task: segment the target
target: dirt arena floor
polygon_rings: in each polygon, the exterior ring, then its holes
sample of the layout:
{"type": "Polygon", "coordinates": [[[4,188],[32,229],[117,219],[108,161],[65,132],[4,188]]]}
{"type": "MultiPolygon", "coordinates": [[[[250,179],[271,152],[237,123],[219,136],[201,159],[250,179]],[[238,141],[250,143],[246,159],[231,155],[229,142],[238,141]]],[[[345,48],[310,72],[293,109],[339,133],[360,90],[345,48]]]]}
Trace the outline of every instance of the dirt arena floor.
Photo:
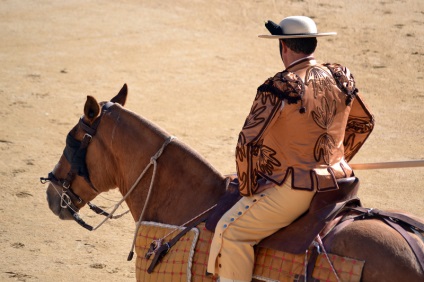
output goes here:
{"type": "MultiPolygon", "coordinates": [[[[38,1],[0,0],[0,94],[2,105],[0,109],[0,246],[1,250],[0,281],[135,281],[134,262],[125,261],[132,242],[134,223],[129,215],[117,221],[111,221],[95,232],[87,232],[73,222],[59,220],[47,207],[45,188],[39,181],[39,176],[47,176],[58,160],[65,145],[65,137],[82,113],[86,95],[94,95],[99,101],[111,99],[125,82],[129,86],[129,96],[126,107],[152,121],[195,149],[224,174],[235,171],[234,150],[238,135],[258,87],[266,79],[284,68],[279,58],[277,41],[260,39],[256,35],[267,33],[263,22],[270,19],[277,22],[286,16],[303,15],[312,17],[317,23],[319,31],[337,31],[337,37],[321,38],[316,56],[319,62],[337,62],[348,66],[355,76],[358,87],[375,114],[376,124],[374,132],[352,163],[424,159],[424,0],[343,1],[323,0],[308,1],[304,0],[219,0],[211,1],[191,0],[157,1],[42,0],[38,1]]],[[[360,196],[365,206],[384,209],[401,209],[424,217],[424,168],[356,171],[362,182],[360,196]]],[[[118,192],[111,192],[93,202],[110,208],[119,197],[118,192]]],[[[85,220],[93,225],[102,219],[84,209],[80,212],[85,220]]]]}

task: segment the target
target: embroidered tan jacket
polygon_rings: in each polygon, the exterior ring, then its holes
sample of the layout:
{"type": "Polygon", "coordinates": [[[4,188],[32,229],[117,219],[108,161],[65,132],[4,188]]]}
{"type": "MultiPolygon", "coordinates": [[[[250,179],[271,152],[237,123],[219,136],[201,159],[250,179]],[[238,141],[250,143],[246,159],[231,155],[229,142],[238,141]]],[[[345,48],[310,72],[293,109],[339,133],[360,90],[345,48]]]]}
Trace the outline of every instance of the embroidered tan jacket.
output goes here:
{"type": "Polygon", "coordinates": [[[306,59],[269,79],[259,87],[250,112],[240,133],[236,149],[237,174],[240,184],[240,193],[246,196],[254,194],[263,181],[267,180],[279,185],[283,183],[289,172],[292,174],[291,188],[315,191],[338,189],[336,179],[353,176],[353,172],[347,162],[356,154],[373,129],[375,119],[362,101],[349,70],[337,64],[317,64],[314,59],[306,59]]]}

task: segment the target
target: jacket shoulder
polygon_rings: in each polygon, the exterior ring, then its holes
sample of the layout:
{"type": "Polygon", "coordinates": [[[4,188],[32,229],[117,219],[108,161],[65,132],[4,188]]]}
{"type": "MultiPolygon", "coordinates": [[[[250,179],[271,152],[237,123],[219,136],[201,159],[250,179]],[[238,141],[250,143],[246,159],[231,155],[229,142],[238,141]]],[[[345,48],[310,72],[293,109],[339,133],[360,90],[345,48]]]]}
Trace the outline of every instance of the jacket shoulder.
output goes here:
{"type": "Polygon", "coordinates": [[[336,63],[327,63],[323,65],[325,66],[329,69],[335,80],[338,86],[347,96],[346,104],[350,104],[350,101],[356,97],[358,90],[356,86],[353,74],[352,74],[348,68],[340,64],[336,63]]]}
{"type": "Polygon", "coordinates": [[[292,72],[284,71],[278,73],[272,77],[267,79],[262,85],[258,87],[258,92],[269,93],[278,97],[278,98],[287,100],[289,104],[293,104],[302,99],[305,89],[304,83],[300,77],[296,74],[292,72]]]}

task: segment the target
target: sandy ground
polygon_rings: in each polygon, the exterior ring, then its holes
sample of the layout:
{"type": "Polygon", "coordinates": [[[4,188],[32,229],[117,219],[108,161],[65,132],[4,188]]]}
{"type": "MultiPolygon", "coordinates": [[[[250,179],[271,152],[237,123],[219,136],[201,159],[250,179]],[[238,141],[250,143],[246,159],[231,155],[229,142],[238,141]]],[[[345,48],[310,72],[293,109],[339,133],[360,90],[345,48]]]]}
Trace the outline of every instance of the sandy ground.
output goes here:
{"type": "MultiPolygon", "coordinates": [[[[201,153],[223,174],[235,171],[233,153],[238,133],[250,107],[257,87],[267,78],[283,68],[278,55],[276,41],[256,38],[258,34],[266,33],[263,22],[269,19],[276,21],[290,15],[306,15],[315,18],[320,31],[337,31],[338,37],[320,39],[316,57],[321,62],[337,62],[349,66],[361,91],[376,115],[376,129],[352,163],[424,159],[424,153],[424,89],[424,2],[420,0],[295,1],[235,0],[118,1],[46,0],[32,1],[0,0],[0,78],[1,116],[0,131],[0,281],[134,281],[134,262],[126,262],[134,225],[130,216],[109,223],[91,234],[72,222],[59,220],[49,211],[45,198],[45,187],[37,180],[52,169],[62,152],[66,135],[82,113],[86,95],[93,95],[100,100],[110,99],[127,82],[130,93],[126,107],[151,120],[201,153]]],[[[356,171],[362,182],[361,198],[367,207],[402,209],[424,217],[424,168],[396,170],[356,171]]],[[[115,191],[95,201],[99,205],[112,206],[119,196],[115,191]]],[[[83,209],[82,216],[94,225],[100,218],[83,209]]]]}

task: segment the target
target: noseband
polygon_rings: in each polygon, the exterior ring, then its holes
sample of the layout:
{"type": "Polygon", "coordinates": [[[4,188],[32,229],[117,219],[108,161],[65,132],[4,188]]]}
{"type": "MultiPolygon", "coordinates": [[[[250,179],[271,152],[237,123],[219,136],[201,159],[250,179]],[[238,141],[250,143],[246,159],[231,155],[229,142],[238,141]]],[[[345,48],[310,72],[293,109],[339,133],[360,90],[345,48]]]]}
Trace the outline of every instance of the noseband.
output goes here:
{"type": "MultiPolygon", "coordinates": [[[[49,173],[47,178],[40,177],[40,182],[44,184],[49,181],[61,187],[62,187],[61,202],[61,208],[66,208],[71,214],[78,224],[91,231],[93,228],[81,219],[78,213],[79,209],[74,203],[81,204],[85,202],[72,190],[72,183],[77,175],[82,176],[89,185],[97,194],[99,193],[92,183],[90,179],[86,163],[86,158],[87,148],[92,139],[96,134],[98,126],[105,111],[106,111],[115,103],[107,102],[102,107],[101,114],[99,118],[95,120],[93,124],[89,125],[85,123],[82,116],[78,122],[78,126],[85,131],[84,138],[80,141],[75,138],[69,133],[66,139],[66,145],[63,154],[71,166],[70,170],[65,179],[59,179],[51,172],[49,173]]],[[[109,214],[100,208],[88,202],[87,203],[89,207],[98,214],[109,216],[109,214]]]]}

